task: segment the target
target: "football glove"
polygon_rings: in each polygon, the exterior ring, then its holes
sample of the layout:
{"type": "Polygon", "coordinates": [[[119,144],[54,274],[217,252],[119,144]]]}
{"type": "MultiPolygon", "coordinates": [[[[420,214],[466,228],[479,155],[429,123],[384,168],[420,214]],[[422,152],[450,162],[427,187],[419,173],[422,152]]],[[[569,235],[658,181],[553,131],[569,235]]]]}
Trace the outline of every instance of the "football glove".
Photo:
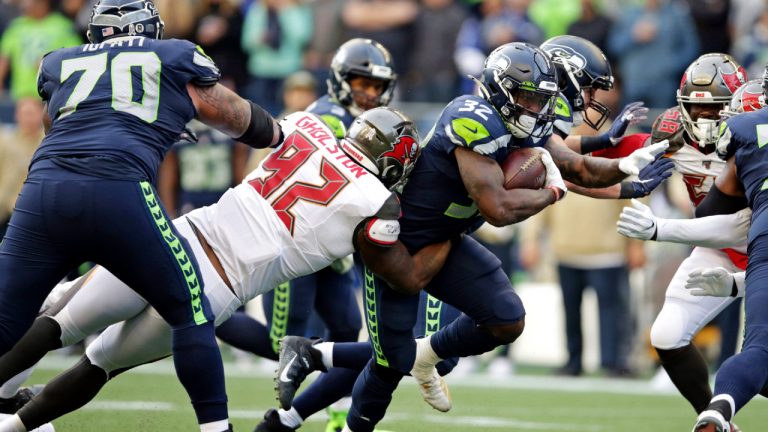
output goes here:
{"type": "Polygon", "coordinates": [[[627,104],[618,115],[607,132],[608,137],[612,145],[616,145],[619,142],[626,132],[629,126],[637,124],[647,119],[648,108],[644,106],[644,102],[640,101],[627,104]]]}
{"type": "Polygon", "coordinates": [[[738,285],[735,280],[734,275],[721,267],[716,267],[712,268],[699,268],[695,269],[689,273],[685,286],[689,291],[692,296],[698,296],[731,297],[739,293],[738,285]]]}
{"type": "Polygon", "coordinates": [[[661,153],[656,156],[656,160],[642,169],[639,174],[637,180],[629,182],[622,182],[622,193],[620,198],[624,199],[629,198],[640,198],[648,195],[665,180],[671,176],[674,163],[670,158],[663,158],[661,153]],[[624,188],[625,183],[628,183],[629,188],[624,188]]]}
{"type": "Polygon", "coordinates": [[[641,148],[635,151],[628,156],[620,160],[619,165],[619,170],[628,175],[638,175],[642,169],[651,163],[656,160],[657,155],[662,153],[667,149],[669,144],[667,140],[664,140],[646,147],[641,148]]]}
{"type": "Polygon", "coordinates": [[[538,149],[542,154],[541,160],[545,168],[546,175],[544,188],[552,190],[555,194],[556,200],[563,199],[567,192],[567,188],[563,180],[560,172],[553,160],[549,152],[545,149],[539,147],[538,149]]]}
{"type": "Polygon", "coordinates": [[[628,237],[643,240],[655,240],[656,236],[657,226],[656,217],[648,206],[632,198],[631,203],[632,207],[624,207],[617,222],[617,231],[621,234],[628,237]]]}

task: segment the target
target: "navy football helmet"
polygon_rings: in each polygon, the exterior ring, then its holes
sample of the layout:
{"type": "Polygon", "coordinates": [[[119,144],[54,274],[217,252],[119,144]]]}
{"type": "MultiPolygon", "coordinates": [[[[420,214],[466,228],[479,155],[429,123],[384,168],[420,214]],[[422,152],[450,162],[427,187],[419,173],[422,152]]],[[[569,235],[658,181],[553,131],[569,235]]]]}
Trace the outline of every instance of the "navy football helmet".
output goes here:
{"type": "Polygon", "coordinates": [[[538,47],[527,43],[514,42],[503,45],[497,48],[486,58],[479,81],[477,80],[482,97],[495,107],[504,120],[513,136],[520,138],[534,137],[540,138],[550,134],[555,117],[554,113],[558,91],[557,72],[548,55],[538,47]]]}
{"type": "Polygon", "coordinates": [[[613,89],[614,83],[611,67],[604,53],[594,43],[577,36],[565,35],[551,38],[543,43],[540,47],[549,54],[558,72],[560,90],[571,105],[575,113],[583,113],[583,121],[596,130],[600,129],[608,118],[610,111],[607,106],[592,98],[585,104],[583,90],[599,89],[607,91],[613,89]],[[590,118],[588,107],[598,113],[599,117],[595,119],[590,118]]]}
{"type": "Polygon", "coordinates": [[[94,44],[103,42],[104,40],[119,36],[142,36],[153,39],[162,39],[164,24],[152,0],[101,0],[93,6],[89,21],[87,35],[89,41],[94,44]]]}
{"type": "Polygon", "coordinates": [[[377,102],[377,106],[385,106],[389,104],[394,92],[397,76],[394,71],[392,58],[388,50],[381,44],[371,39],[355,38],[346,42],[339,47],[332,60],[330,68],[330,76],[328,80],[328,94],[348,109],[356,117],[364,111],[355,101],[353,91],[349,83],[350,79],[360,76],[383,81],[385,87],[377,102]]]}
{"type": "Polygon", "coordinates": [[[387,188],[394,190],[405,183],[421,152],[418,132],[413,121],[397,110],[387,107],[380,107],[366,111],[357,117],[349,128],[345,137],[340,142],[341,149],[353,160],[380,179],[387,188]]]}

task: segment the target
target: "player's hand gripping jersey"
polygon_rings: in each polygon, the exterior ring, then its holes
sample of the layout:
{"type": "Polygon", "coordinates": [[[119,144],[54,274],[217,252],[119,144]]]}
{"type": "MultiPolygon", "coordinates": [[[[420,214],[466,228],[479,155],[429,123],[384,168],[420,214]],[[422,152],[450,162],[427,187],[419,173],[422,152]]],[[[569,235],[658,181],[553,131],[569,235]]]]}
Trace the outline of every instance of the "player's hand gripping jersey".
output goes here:
{"type": "Polygon", "coordinates": [[[353,253],[353,234],[362,221],[369,239],[382,244],[395,243],[399,232],[397,199],[377,178],[345,155],[337,145],[332,131],[317,117],[305,112],[290,114],[281,122],[286,138],[284,143],[274,151],[241,184],[225,193],[216,205],[192,211],[188,216],[199,229],[220,259],[238,297],[242,300],[250,299],[284,282],[322,269],[335,260],[353,253]]]}
{"type": "Polygon", "coordinates": [[[115,38],[98,44],[87,44],[50,53],[41,62],[38,78],[38,91],[47,104],[48,113],[53,125],[35,155],[32,163],[47,158],[74,171],[104,178],[153,181],[159,164],[166,152],[196,113],[185,84],[214,85],[219,79],[219,70],[200,48],[185,40],[161,40],[127,36],[115,38]]]}
{"type": "MultiPolygon", "coordinates": [[[[523,141],[514,139],[496,110],[480,96],[466,95],[455,99],[446,106],[427,138],[422,153],[403,191],[402,201],[403,215],[400,220],[402,229],[400,239],[412,252],[429,244],[447,240],[476,227],[484,222],[463,183],[456,159],[452,153],[456,147],[464,147],[491,158],[501,163],[514,146],[521,146],[523,141]]],[[[548,141],[544,136],[539,145],[548,141]]]]}

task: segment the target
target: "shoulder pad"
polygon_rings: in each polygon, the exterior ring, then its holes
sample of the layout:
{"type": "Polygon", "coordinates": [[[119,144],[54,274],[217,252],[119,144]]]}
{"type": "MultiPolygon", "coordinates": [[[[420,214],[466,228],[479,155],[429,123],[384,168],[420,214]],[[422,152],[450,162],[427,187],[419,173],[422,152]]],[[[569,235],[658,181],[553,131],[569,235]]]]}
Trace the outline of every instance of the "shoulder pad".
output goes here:
{"type": "Polygon", "coordinates": [[[677,106],[666,110],[661,114],[657,118],[652,125],[651,142],[654,143],[667,139],[669,143],[668,153],[674,153],[688,143],[687,136],[682,121],[682,115],[677,106]]]}

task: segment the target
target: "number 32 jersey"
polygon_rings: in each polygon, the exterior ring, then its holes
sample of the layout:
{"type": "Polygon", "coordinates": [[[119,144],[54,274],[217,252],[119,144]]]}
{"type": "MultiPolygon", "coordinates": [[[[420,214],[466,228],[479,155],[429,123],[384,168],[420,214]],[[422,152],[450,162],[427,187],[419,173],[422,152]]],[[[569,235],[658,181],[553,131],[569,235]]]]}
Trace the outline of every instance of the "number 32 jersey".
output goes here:
{"type": "Polygon", "coordinates": [[[382,244],[394,244],[399,232],[397,209],[393,212],[390,205],[398,199],[378,179],[346,156],[337,145],[332,130],[319,118],[305,111],[290,115],[280,122],[286,137],[283,144],[272,152],[240,185],[227,191],[215,205],[195,210],[187,215],[200,230],[219,258],[239,299],[248,300],[286,281],[315,272],[354,252],[353,235],[361,222],[369,239],[382,244]],[[389,220],[384,217],[377,218],[383,207],[395,215],[389,220]]]}
{"type": "Polygon", "coordinates": [[[185,86],[191,82],[198,85],[214,85],[219,79],[219,71],[213,62],[200,49],[190,42],[182,40],[157,40],[140,37],[118,37],[99,44],[88,44],[54,51],[43,58],[38,75],[38,92],[46,104],[53,125],[33,158],[33,164],[40,159],[49,159],[74,171],[99,177],[130,180],[154,180],[160,162],[167,151],[196,113],[185,86]]]}

